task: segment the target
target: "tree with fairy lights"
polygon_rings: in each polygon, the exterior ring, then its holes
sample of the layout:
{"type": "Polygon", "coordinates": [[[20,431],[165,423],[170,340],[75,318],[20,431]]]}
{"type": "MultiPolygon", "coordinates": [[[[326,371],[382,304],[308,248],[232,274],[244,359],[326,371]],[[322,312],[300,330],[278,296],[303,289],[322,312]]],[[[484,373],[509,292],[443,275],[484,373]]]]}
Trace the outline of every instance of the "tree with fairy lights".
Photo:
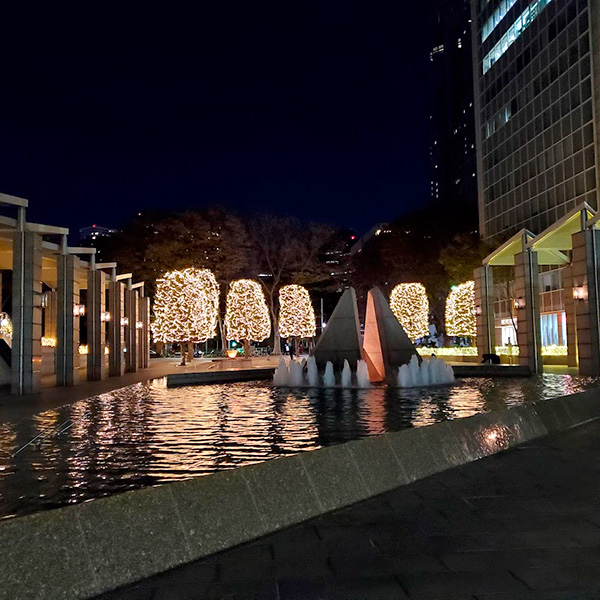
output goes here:
{"type": "Polygon", "coordinates": [[[271,324],[269,312],[261,286],[258,282],[247,279],[241,279],[232,282],[227,295],[225,321],[225,327],[227,339],[243,342],[245,356],[250,356],[250,341],[260,342],[269,337],[271,333],[271,324]]]}
{"type": "Polygon", "coordinates": [[[316,328],[315,315],[310,296],[307,289],[303,285],[284,285],[279,291],[279,303],[280,307],[279,316],[279,331],[282,336],[292,338],[307,338],[316,336],[316,328]]]}
{"type": "Polygon", "coordinates": [[[186,363],[186,346],[191,343],[205,341],[216,336],[217,331],[219,300],[219,286],[213,273],[207,269],[188,268],[169,272],[156,282],[156,293],[153,307],[154,321],[152,327],[154,341],[179,343],[181,345],[182,365],[186,363]]]}
{"type": "Polygon", "coordinates": [[[415,340],[429,334],[429,304],[425,287],[419,283],[403,283],[397,285],[392,291],[390,298],[390,307],[410,339],[415,340]]]}
{"type": "Polygon", "coordinates": [[[453,287],[448,296],[446,302],[446,312],[445,316],[446,324],[446,333],[451,336],[464,337],[474,337],[476,334],[475,299],[474,281],[469,281],[453,287]]]}

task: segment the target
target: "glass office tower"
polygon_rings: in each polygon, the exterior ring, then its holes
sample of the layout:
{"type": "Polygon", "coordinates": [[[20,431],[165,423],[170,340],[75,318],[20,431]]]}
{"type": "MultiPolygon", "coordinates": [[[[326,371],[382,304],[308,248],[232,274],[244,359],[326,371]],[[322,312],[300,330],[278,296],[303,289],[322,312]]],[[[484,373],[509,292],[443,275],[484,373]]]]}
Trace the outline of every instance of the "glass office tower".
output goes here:
{"type": "Polygon", "coordinates": [[[471,8],[475,94],[479,215],[481,236],[486,240],[501,242],[525,227],[538,234],[584,200],[594,208],[598,208],[598,189],[600,90],[600,0],[472,0],[471,8]]]}

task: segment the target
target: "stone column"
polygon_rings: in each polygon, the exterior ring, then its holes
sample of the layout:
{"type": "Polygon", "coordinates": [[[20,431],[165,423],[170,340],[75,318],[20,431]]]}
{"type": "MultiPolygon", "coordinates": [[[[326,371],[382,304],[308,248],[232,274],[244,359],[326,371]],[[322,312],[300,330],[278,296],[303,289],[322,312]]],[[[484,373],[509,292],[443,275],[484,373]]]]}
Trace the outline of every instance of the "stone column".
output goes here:
{"type": "Polygon", "coordinates": [[[42,353],[41,347],[42,327],[42,291],[41,276],[42,254],[42,236],[36,233],[20,230],[15,233],[13,249],[13,280],[12,303],[13,337],[12,345],[11,384],[12,393],[25,394],[38,392],[41,385],[41,375],[42,353]]]}
{"type": "Polygon", "coordinates": [[[488,265],[474,269],[475,294],[476,316],[476,343],[478,350],[480,356],[487,353],[494,353],[495,349],[495,321],[494,298],[494,292],[492,268],[488,265]]]}
{"type": "Polygon", "coordinates": [[[573,234],[572,239],[573,244],[571,265],[563,271],[564,300],[567,317],[567,333],[569,366],[579,366],[580,375],[599,376],[600,372],[599,271],[600,230],[588,229],[573,234]]]}
{"type": "Polygon", "coordinates": [[[136,372],[138,368],[137,359],[137,331],[136,326],[138,313],[137,309],[138,291],[131,289],[131,283],[129,280],[125,294],[125,315],[128,321],[125,327],[125,344],[126,348],[125,363],[125,372],[136,372]]]}
{"type": "Polygon", "coordinates": [[[56,369],[58,386],[69,386],[79,383],[79,356],[78,352],[79,342],[79,317],[74,315],[74,308],[80,301],[80,287],[77,275],[80,267],[80,259],[72,254],[61,253],[58,257],[57,265],[58,269],[57,298],[57,340],[56,369]]]}
{"type": "Polygon", "coordinates": [[[138,331],[139,335],[138,340],[138,365],[140,369],[148,368],[149,364],[149,348],[150,342],[149,321],[150,303],[149,298],[140,295],[139,300],[139,321],[142,325],[138,331]]]}
{"type": "Polygon", "coordinates": [[[87,380],[100,380],[105,378],[106,374],[104,352],[106,341],[105,330],[105,326],[102,320],[102,314],[105,309],[106,276],[103,271],[93,268],[88,271],[87,278],[87,305],[86,309],[87,317],[88,346],[89,350],[87,357],[87,380]]]}
{"type": "Polygon", "coordinates": [[[540,373],[544,370],[541,355],[541,345],[539,299],[539,272],[536,252],[531,250],[525,250],[515,256],[515,296],[517,304],[517,340],[519,348],[519,365],[528,366],[532,373],[540,373]]]}
{"type": "Polygon", "coordinates": [[[124,344],[124,327],[121,322],[124,317],[124,285],[120,282],[114,280],[109,282],[108,287],[108,293],[110,320],[108,326],[109,367],[109,375],[119,377],[124,374],[125,363],[123,354],[124,344]]]}

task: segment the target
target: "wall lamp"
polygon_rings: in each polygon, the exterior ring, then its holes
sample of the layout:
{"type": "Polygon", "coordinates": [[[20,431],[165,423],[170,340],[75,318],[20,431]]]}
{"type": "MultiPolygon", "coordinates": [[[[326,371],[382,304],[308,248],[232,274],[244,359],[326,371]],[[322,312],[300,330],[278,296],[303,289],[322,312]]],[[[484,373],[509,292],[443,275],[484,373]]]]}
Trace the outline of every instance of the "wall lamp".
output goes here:
{"type": "Polygon", "coordinates": [[[526,305],[525,300],[523,297],[518,297],[520,298],[515,299],[514,303],[514,307],[517,309],[524,309],[526,305]]]}
{"type": "Polygon", "coordinates": [[[587,295],[586,290],[584,286],[581,286],[577,287],[573,287],[573,296],[574,300],[579,301],[583,301],[587,299],[587,295]]]}
{"type": "Polygon", "coordinates": [[[124,317],[122,318],[121,319],[121,326],[127,326],[129,325],[129,321],[128,317],[124,317]]]}
{"type": "Polygon", "coordinates": [[[482,307],[478,305],[476,305],[475,308],[475,315],[480,316],[482,315],[482,307]]]}
{"type": "Polygon", "coordinates": [[[137,321],[136,324],[136,329],[142,329],[143,325],[142,321],[137,321]]]}
{"type": "Polygon", "coordinates": [[[76,317],[82,317],[84,316],[86,311],[85,306],[84,304],[75,304],[73,308],[73,315],[76,317]]]}
{"type": "Polygon", "coordinates": [[[110,322],[111,318],[110,312],[106,311],[101,313],[100,318],[101,322],[110,322]]]}

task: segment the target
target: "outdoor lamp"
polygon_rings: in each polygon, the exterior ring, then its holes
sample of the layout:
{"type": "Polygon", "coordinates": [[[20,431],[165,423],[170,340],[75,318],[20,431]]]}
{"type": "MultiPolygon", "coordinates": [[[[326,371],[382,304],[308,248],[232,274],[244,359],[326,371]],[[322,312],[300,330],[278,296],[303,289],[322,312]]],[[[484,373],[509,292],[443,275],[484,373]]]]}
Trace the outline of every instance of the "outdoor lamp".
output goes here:
{"type": "Polygon", "coordinates": [[[585,288],[582,286],[578,287],[573,287],[573,296],[574,300],[579,301],[584,301],[586,298],[585,288]]]}
{"type": "Polygon", "coordinates": [[[121,326],[127,326],[129,325],[129,321],[128,317],[124,317],[122,318],[121,319],[121,326]]]}
{"type": "Polygon", "coordinates": [[[83,304],[75,304],[73,310],[73,315],[76,317],[83,317],[85,314],[85,305],[83,304]]]}
{"type": "Polygon", "coordinates": [[[525,299],[522,297],[518,297],[520,298],[515,299],[514,304],[515,308],[517,309],[521,309],[525,308],[525,299]]]}
{"type": "Polygon", "coordinates": [[[109,322],[111,318],[110,312],[106,311],[101,313],[100,318],[101,322],[109,322]]]}
{"type": "Polygon", "coordinates": [[[142,329],[143,325],[144,324],[140,321],[137,321],[136,324],[136,329],[142,329]]]}

